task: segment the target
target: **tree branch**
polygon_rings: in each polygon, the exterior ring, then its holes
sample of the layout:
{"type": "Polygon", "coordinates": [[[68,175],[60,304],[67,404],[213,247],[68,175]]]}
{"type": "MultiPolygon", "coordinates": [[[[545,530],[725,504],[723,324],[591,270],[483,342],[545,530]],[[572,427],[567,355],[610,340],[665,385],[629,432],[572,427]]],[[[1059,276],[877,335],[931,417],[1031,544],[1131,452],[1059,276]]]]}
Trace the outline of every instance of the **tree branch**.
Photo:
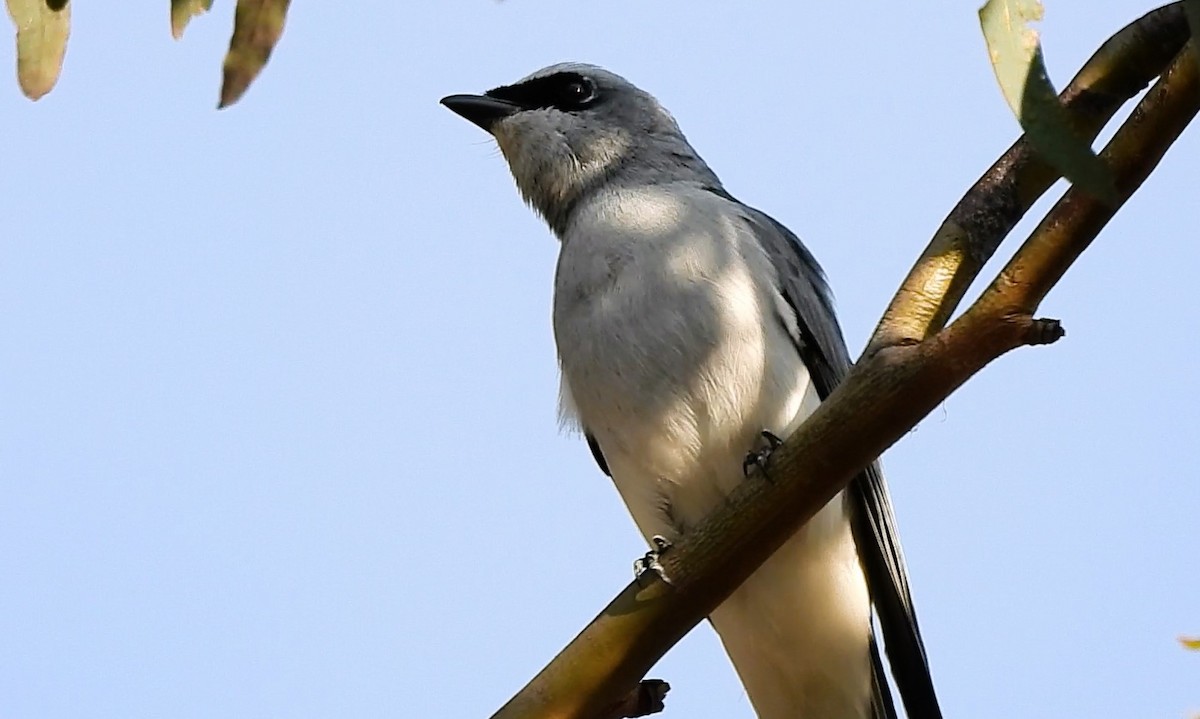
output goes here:
{"type": "MultiPolygon", "coordinates": [[[[941,329],[981,269],[1015,225],[1060,176],[1050,165],[1040,159],[1023,136],[991,166],[950,212],[898,290],[896,298],[884,314],[864,354],[868,356],[885,347],[914,343],[941,329]]],[[[1158,8],[1121,30],[1098,49],[1059,96],[1065,111],[1079,135],[1092,141],[1123,104],[1147,86],[1188,41],[1189,29],[1180,3],[1158,8]]]]}
{"type": "MultiPolygon", "coordinates": [[[[659,558],[666,581],[650,572],[624,589],[541,673],[492,717],[496,719],[592,719],[612,717],[652,664],[737,587],[859,472],[987,363],[1018,346],[1051,343],[1063,335],[1058,322],[1033,318],[1037,304],[1116,211],[1075,190],[1069,191],[978,302],[949,327],[941,329],[982,266],[1019,219],[1058,176],[1020,140],[982,178],[951,213],[901,287],[862,357],[846,379],[772,456],[769,482],[746,482],[731,494],[725,504],[659,558]]],[[[1189,31],[1178,4],[1154,11],[1116,35],[1098,51],[1061,96],[1079,130],[1093,138],[1119,107],[1180,53],[1189,31]]],[[[1181,54],[1101,155],[1112,167],[1122,201],[1134,192],[1194,114],[1200,101],[1195,63],[1181,54]]]]}
{"type": "Polygon", "coordinates": [[[977,302],[981,308],[1005,307],[1010,311],[1031,313],[1130,196],[1136,191],[1155,168],[1167,150],[1200,109],[1200,67],[1193,56],[1198,44],[1194,40],[1182,51],[1116,134],[1101,155],[1112,168],[1118,180],[1119,204],[1108,205],[1072,187],[1051,210],[977,302]]]}

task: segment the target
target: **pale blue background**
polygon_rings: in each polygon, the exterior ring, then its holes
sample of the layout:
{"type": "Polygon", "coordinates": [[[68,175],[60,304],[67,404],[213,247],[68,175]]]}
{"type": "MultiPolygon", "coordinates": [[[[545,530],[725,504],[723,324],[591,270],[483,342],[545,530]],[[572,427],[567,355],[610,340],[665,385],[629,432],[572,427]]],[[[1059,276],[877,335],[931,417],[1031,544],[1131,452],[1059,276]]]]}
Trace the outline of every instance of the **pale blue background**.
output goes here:
{"type": "MultiPolygon", "coordinates": [[[[557,376],[548,315],[556,242],[520,201],[490,139],[436,103],[446,93],[480,91],[564,58],[602,63],[658,94],[734,194],[770,212],[806,239],[830,272],[851,347],[857,353],[899,281],[947,210],[1018,132],[991,75],[972,2],[839,3],[457,1],[404,4],[296,3],[273,62],[237,107],[214,111],[233,3],[224,0],[174,44],[164,0],[154,3],[77,3],[64,76],[51,96],[30,105],[9,80],[0,86],[4,136],[0,254],[0,718],[111,717],[486,717],[516,691],[626,583],[642,546],[615,493],[578,439],[559,434],[555,411],[557,376]]],[[[1197,198],[1199,135],[1193,127],[1043,307],[1068,327],[1065,342],[1006,356],[945,403],[885,457],[937,684],[948,717],[1179,717],[1200,707],[1200,656],[1182,651],[1175,636],[1200,630],[1197,530],[1197,198]]],[[[672,682],[667,718],[751,717],[751,710],[710,630],[699,627],[652,672],[672,682]]],[[[1105,37],[1152,6],[1145,0],[1050,0],[1045,30],[1049,66],[1060,85],[1105,37]]]]}

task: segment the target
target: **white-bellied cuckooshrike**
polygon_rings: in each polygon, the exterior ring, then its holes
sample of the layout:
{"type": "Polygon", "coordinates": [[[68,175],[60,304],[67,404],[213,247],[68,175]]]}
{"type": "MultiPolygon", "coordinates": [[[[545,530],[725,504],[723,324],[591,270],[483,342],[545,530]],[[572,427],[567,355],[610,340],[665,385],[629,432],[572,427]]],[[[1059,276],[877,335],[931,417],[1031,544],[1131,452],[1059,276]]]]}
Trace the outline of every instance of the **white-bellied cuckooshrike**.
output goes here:
{"type": "MultiPolygon", "coordinates": [[[[601,469],[610,475],[644,537],[678,537],[712,511],[744,477],[744,460],[762,446],[762,433],[787,437],[835,387],[852,365],[822,270],[798,238],[769,216],[734,199],[687,141],[671,115],[650,95],[611,72],[589,65],[560,63],[481,95],[449,95],[442,104],[494,135],[525,200],[544,218],[561,243],[554,288],[553,325],[562,373],[562,415],[580,426],[601,469]]],[[[912,604],[886,485],[877,462],[860,474],[711,614],[711,621],[762,719],[831,719],[896,716],[872,624],[872,604],[878,614],[891,670],[909,718],[936,719],[940,714],[912,604]]]]}

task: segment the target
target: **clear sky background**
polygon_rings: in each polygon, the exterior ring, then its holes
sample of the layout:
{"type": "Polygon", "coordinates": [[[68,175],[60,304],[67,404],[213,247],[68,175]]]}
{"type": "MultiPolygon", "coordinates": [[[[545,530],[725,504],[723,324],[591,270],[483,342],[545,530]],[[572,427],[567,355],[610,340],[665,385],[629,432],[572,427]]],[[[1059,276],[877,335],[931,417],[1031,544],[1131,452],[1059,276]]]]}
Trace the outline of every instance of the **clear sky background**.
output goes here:
{"type": "MultiPolygon", "coordinates": [[[[182,44],[169,39],[167,0],[151,3],[77,3],[63,77],[52,95],[31,105],[11,80],[0,85],[5,144],[0,193],[0,718],[486,717],[521,687],[626,583],[643,546],[618,497],[579,439],[558,431],[550,301],[557,242],[521,202],[490,138],[436,103],[446,93],[481,91],[568,58],[605,65],[658,95],[733,194],[771,213],[805,239],[829,272],[851,349],[857,355],[896,286],[952,204],[1019,132],[993,79],[972,2],[856,3],[486,0],[399,4],[296,3],[273,61],[238,106],[216,112],[220,64],[233,20],[229,0],[192,24],[182,44]]],[[[1007,355],[950,398],[884,457],[935,677],[947,717],[1179,717],[1200,708],[1200,655],[1181,650],[1175,636],[1200,630],[1197,524],[1197,208],[1200,134],[1193,126],[1042,307],[1068,328],[1064,342],[1007,355]]],[[[753,713],[710,628],[699,626],[652,671],[673,684],[665,717],[748,718],[753,713]]],[[[1050,69],[1060,87],[1105,37],[1153,6],[1146,0],[1049,0],[1043,29],[1050,69]]]]}

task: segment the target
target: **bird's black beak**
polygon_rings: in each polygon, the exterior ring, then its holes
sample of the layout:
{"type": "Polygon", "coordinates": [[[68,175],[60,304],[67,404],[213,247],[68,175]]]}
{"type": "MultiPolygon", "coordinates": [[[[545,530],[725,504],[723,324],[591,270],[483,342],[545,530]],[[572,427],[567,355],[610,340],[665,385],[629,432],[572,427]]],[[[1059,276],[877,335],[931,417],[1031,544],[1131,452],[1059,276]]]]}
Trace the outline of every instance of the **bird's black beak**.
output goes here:
{"type": "Polygon", "coordinates": [[[439,102],[454,112],[485,130],[490,132],[496,122],[523,109],[521,106],[507,101],[487,96],[463,94],[457,94],[445,97],[439,102]]]}

